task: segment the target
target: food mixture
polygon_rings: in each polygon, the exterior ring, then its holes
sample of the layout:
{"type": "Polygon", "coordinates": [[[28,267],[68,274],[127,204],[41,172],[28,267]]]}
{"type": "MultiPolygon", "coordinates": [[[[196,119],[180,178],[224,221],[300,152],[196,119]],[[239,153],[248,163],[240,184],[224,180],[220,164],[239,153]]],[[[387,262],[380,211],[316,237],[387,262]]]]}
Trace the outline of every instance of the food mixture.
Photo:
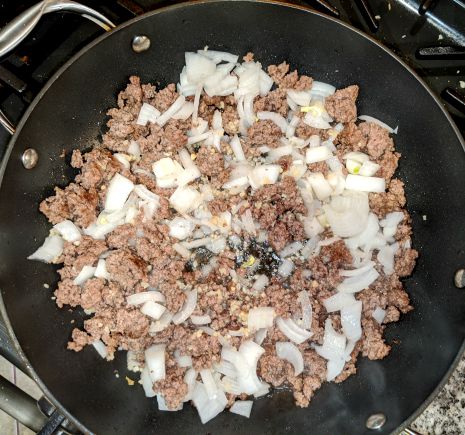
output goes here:
{"type": "Polygon", "coordinates": [[[400,157],[390,135],[397,132],[377,119],[357,114],[358,85],[338,89],[291,70],[286,62],[268,67],[266,72],[250,52],[241,60],[233,54],[205,49],[188,54],[178,82],[159,89],[133,76],[118,97],[117,107],[109,110],[108,129],[99,145],[88,151],[73,150],[70,164],[80,171],[73,182],[42,202],[39,209],[54,226],[44,243],[29,259],[61,264],[60,280],[54,294],[58,307],[83,308],[88,316],[83,329],[74,329],[67,348],[77,352],[90,344],[107,360],[113,359],[116,351],[127,351],[128,368],[140,374],[140,382],[147,397],[157,397],[159,410],[178,410],[191,400],[204,423],[225,409],[249,417],[254,398],[266,395],[275,387],[286,387],[293,393],[297,407],[306,407],[323,382],[341,382],[356,373],[356,360],[361,356],[374,360],[386,358],[391,348],[382,337],[386,325],[412,309],[400,278],[411,275],[418,254],[411,246],[411,228],[402,181],[393,177],[400,157]]]}

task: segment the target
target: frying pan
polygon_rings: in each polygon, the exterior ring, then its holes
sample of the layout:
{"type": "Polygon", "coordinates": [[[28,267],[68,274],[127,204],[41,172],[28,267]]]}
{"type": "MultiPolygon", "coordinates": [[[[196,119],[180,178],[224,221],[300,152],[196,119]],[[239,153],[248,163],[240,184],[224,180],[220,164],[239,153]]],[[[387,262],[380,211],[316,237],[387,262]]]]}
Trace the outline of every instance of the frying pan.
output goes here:
{"type": "Polygon", "coordinates": [[[187,3],[157,10],[128,22],[90,44],[60,69],[37,97],[22,119],[11,141],[1,170],[0,209],[0,284],[2,295],[1,311],[21,357],[30,364],[32,375],[53,403],[84,432],[122,434],[151,433],[202,434],[356,434],[373,433],[364,426],[368,416],[381,411],[388,420],[378,433],[396,432],[407,425],[432,399],[453,369],[462,350],[465,333],[465,294],[453,285],[454,271],[465,264],[465,232],[463,226],[465,214],[465,165],[464,142],[450,118],[436,98],[414,72],[380,44],[346,24],[309,10],[287,4],[238,0],[187,3]],[[393,346],[391,354],[383,361],[359,360],[357,374],[341,384],[325,384],[316,394],[308,409],[295,408],[290,392],[282,391],[255,402],[251,418],[245,419],[225,412],[203,427],[191,405],[179,413],[159,412],[153,400],[145,398],[141,388],[126,385],[125,355],[121,354],[112,363],[104,362],[91,347],[77,354],[65,349],[72,327],[81,326],[86,315],[81,311],[58,310],[50,297],[58,279],[54,266],[26,260],[48,233],[50,225],[38,211],[39,202],[52,193],[53,185],[65,186],[75,174],[62,152],[69,156],[73,148],[88,149],[105,130],[106,110],[115,105],[116,96],[133,73],[139,75],[143,82],[159,82],[161,87],[176,80],[184,62],[184,52],[206,46],[236,53],[253,52],[264,65],[286,60],[301,72],[340,88],[355,83],[360,84],[359,113],[369,114],[399,128],[395,146],[403,155],[397,175],[404,181],[414,232],[413,245],[421,253],[414,274],[404,282],[416,309],[386,329],[386,338],[393,346]],[[38,151],[39,161],[33,170],[25,170],[21,162],[22,152],[31,147],[38,151]],[[138,53],[130,48],[135,35],[146,35],[152,43],[149,49],[138,53]]]}

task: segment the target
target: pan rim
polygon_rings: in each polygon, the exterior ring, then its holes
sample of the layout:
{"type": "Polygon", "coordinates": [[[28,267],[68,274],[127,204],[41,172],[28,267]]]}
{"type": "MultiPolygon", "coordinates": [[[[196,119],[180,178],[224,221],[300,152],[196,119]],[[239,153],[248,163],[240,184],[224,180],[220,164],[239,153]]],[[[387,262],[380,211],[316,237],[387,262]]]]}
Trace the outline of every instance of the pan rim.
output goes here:
{"type": "MultiPolygon", "coordinates": [[[[375,45],[396,61],[415,78],[420,85],[425,89],[443,113],[465,152],[465,141],[452,118],[438,98],[419,75],[415,71],[388,48],[371,36],[340,20],[306,7],[287,3],[277,0],[195,0],[189,3],[185,2],[160,8],[136,17],[121,24],[111,31],[100,35],[80,50],[58,69],[38,93],[21,118],[15,131],[8,144],[2,161],[0,165],[0,190],[2,185],[4,175],[10,159],[11,153],[22,130],[36,106],[57,79],[82,56],[101,42],[115,33],[127,28],[133,24],[149,17],[182,8],[212,3],[236,2],[241,3],[258,3],[300,10],[333,22],[357,34],[375,45]]],[[[71,414],[67,410],[42,381],[32,366],[22,349],[16,337],[9,319],[0,289],[0,313],[16,350],[29,372],[28,375],[37,383],[44,394],[60,412],[84,433],[93,433],[87,427],[71,414]]],[[[390,435],[396,434],[404,429],[418,417],[431,403],[443,388],[455,370],[465,351],[465,339],[451,365],[438,384],[430,394],[415,411],[396,428],[390,435]]]]}

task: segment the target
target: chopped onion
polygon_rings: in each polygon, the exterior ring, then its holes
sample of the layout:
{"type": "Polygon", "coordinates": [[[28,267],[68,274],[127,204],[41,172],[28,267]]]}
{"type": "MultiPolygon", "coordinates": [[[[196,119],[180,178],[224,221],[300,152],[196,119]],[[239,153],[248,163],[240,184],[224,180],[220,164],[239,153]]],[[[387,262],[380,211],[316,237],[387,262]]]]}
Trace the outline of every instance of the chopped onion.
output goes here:
{"type": "Polygon", "coordinates": [[[379,277],[379,273],[374,268],[370,268],[366,273],[359,275],[350,277],[345,279],[342,283],[337,286],[337,290],[341,292],[350,293],[355,293],[360,291],[368,287],[379,277]]]}
{"type": "Polygon", "coordinates": [[[335,172],[339,172],[342,170],[343,166],[338,157],[336,156],[332,156],[326,160],[326,162],[329,167],[331,171],[335,172]]]}
{"type": "Polygon", "coordinates": [[[306,154],[306,163],[309,164],[324,161],[332,157],[333,156],[330,150],[325,146],[319,146],[317,147],[312,147],[307,149],[306,154]]]}
{"type": "Polygon", "coordinates": [[[106,192],[105,203],[104,207],[106,212],[110,212],[120,210],[123,208],[125,203],[133,189],[135,185],[129,179],[123,176],[118,173],[116,173],[111,180],[109,184],[108,188],[106,192]]]}
{"type": "Polygon", "coordinates": [[[136,122],[137,125],[146,126],[148,121],[149,122],[154,123],[156,120],[160,115],[160,111],[153,106],[147,103],[143,103],[142,105],[139,113],[136,122]]]}
{"type": "Polygon", "coordinates": [[[387,312],[380,307],[375,307],[377,308],[373,311],[372,316],[377,322],[377,323],[382,324],[384,320],[387,312]]]}
{"type": "Polygon", "coordinates": [[[105,359],[107,357],[108,353],[107,348],[104,343],[100,340],[96,340],[91,343],[92,345],[101,357],[101,358],[105,359]]]}
{"type": "Polygon", "coordinates": [[[399,223],[403,221],[405,217],[403,212],[391,212],[386,215],[384,219],[380,221],[380,226],[383,227],[383,234],[386,238],[390,237],[394,237],[397,231],[397,227],[399,223]]]}
{"type": "Polygon", "coordinates": [[[151,290],[152,291],[141,292],[132,294],[128,296],[126,300],[128,305],[140,305],[150,301],[164,303],[165,301],[165,296],[161,293],[157,291],[151,290]]]}
{"type": "Polygon", "coordinates": [[[204,384],[200,382],[196,382],[192,396],[192,400],[199,414],[202,423],[205,424],[224,410],[228,402],[228,401],[224,393],[219,389],[215,399],[210,399],[204,384]]]}
{"type": "Polygon", "coordinates": [[[377,255],[377,259],[382,266],[384,272],[386,276],[391,275],[394,271],[394,259],[395,255],[399,248],[399,243],[394,243],[394,244],[382,247],[379,251],[377,255]]]}
{"type": "Polygon", "coordinates": [[[261,111],[256,113],[259,120],[269,120],[276,124],[281,130],[284,134],[286,132],[288,125],[288,124],[283,116],[276,112],[265,111],[261,111]]]}
{"type": "Polygon", "coordinates": [[[240,140],[237,135],[234,135],[229,144],[230,144],[232,150],[234,154],[237,161],[246,161],[246,159],[240,140]]]}
{"type": "Polygon", "coordinates": [[[213,50],[204,49],[202,50],[197,50],[197,53],[207,57],[216,63],[219,63],[223,61],[225,62],[229,62],[234,64],[237,63],[238,57],[238,56],[231,53],[221,51],[217,51],[213,50]]]}
{"type": "Polygon", "coordinates": [[[268,151],[267,161],[272,162],[274,162],[278,160],[282,157],[287,155],[291,155],[293,151],[293,149],[292,145],[286,145],[284,146],[275,148],[268,151]]]}
{"type": "Polygon", "coordinates": [[[370,261],[358,268],[350,270],[340,270],[340,272],[339,272],[341,276],[346,277],[358,276],[362,274],[364,274],[373,268],[375,264],[373,261],[370,261]]]}
{"type": "Polygon", "coordinates": [[[265,339],[267,334],[268,330],[267,328],[259,328],[255,334],[254,341],[259,345],[261,345],[265,339]]]}
{"type": "Polygon", "coordinates": [[[249,310],[247,324],[248,328],[250,332],[258,331],[259,329],[272,327],[275,315],[274,308],[270,307],[256,307],[249,310]]]}
{"type": "Polygon", "coordinates": [[[386,187],[384,178],[376,177],[369,177],[358,175],[348,174],[346,178],[346,188],[352,190],[367,192],[372,192],[379,193],[384,192],[386,187]]]}
{"type": "Polygon", "coordinates": [[[303,244],[300,242],[293,242],[284,247],[279,253],[279,257],[283,258],[291,256],[295,254],[303,248],[303,244]]]}
{"type": "Polygon", "coordinates": [[[336,89],[335,87],[329,84],[323,82],[317,81],[313,81],[312,83],[312,87],[310,91],[312,95],[313,96],[317,95],[318,97],[322,96],[321,97],[325,98],[335,93],[336,89]]]}
{"type": "Polygon", "coordinates": [[[215,239],[212,239],[206,246],[210,251],[216,254],[220,253],[226,249],[227,242],[225,237],[219,237],[215,239]]]}
{"type": "Polygon", "coordinates": [[[294,102],[299,106],[310,106],[311,96],[309,91],[298,91],[290,89],[291,90],[287,90],[287,96],[294,102]]]}
{"type": "Polygon", "coordinates": [[[130,164],[129,160],[130,156],[127,155],[122,153],[116,153],[112,155],[120,163],[124,169],[130,170],[130,164]]]}
{"type": "Polygon", "coordinates": [[[369,161],[369,156],[366,154],[361,152],[355,151],[347,153],[343,157],[343,159],[350,160],[355,161],[353,162],[358,162],[360,165],[367,161],[369,161]]]}
{"type": "Polygon", "coordinates": [[[128,146],[127,151],[129,154],[138,159],[141,157],[141,153],[139,144],[136,141],[132,140],[131,140],[128,146]]]}
{"type": "MultiPolygon", "coordinates": [[[[141,308],[140,310],[142,314],[146,315],[156,320],[160,319],[160,318],[164,312],[165,312],[166,308],[158,303],[157,303],[152,300],[148,300],[150,301],[145,302],[141,308]]],[[[131,295],[134,296],[136,295],[131,295]]]]}
{"type": "Polygon", "coordinates": [[[266,275],[260,274],[261,275],[257,275],[254,283],[252,286],[252,290],[256,292],[260,292],[264,290],[268,284],[269,283],[269,279],[266,275]]]}
{"type": "Polygon", "coordinates": [[[313,148],[318,147],[321,145],[321,139],[319,135],[311,135],[307,141],[309,146],[309,147],[313,148]]]}
{"type": "Polygon", "coordinates": [[[89,279],[93,277],[96,269],[96,267],[88,266],[90,265],[85,265],[73,281],[73,284],[81,286],[89,279]]]}
{"type": "Polygon", "coordinates": [[[188,387],[188,391],[186,395],[183,400],[185,402],[191,400],[196,383],[197,376],[197,372],[192,368],[189,368],[186,372],[184,376],[184,381],[188,387]]]}
{"type": "Polygon", "coordinates": [[[300,344],[309,339],[313,334],[311,332],[299,327],[293,320],[288,318],[286,319],[279,317],[276,319],[276,323],[280,331],[288,338],[296,344],[300,344]]]}
{"type": "Polygon", "coordinates": [[[150,379],[154,383],[165,378],[165,344],[156,344],[151,346],[145,350],[145,361],[150,379]]]}
{"type": "Polygon", "coordinates": [[[151,335],[155,335],[159,332],[163,331],[170,323],[173,317],[172,313],[166,310],[160,318],[159,320],[153,321],[150,325],[149,330],[149,334],[151,335]]]}
{"type": "Polygon", "coordinates": [[[200,316],[196,315],[191,315],[190,318],[193,324],[196,325],[203,325],[211,323],[211,317],[208,315],[204,315],[200,316]]]}
{"type": "Polygon", "coordinates": [[[56,235],[49,235],[44,241],[44,242],[34,253],[27,257],[27,259],[32,260],[36,260],[41,261],[46,263],[50,263],[57,259],[62,254],[64,246],[64,240],[60,236],[56,235]]]}
{"type": "Polygon", "coordinates": [[[53,226],[54,229],[58,231],[63,239],[69,242],[74,242],[80,240],[81,236],[81,233],[79,229],[71,220],[65,220],[53,226]]]}
{"type": "Polygon", "coordinates": [[[149,374],[149,370],[147,366],[145,366],[143,370],[141,372],[140,378],[144,391],[146,397],[154,397],[156,394],[153,389],[153,383],[149,374]]]}
{"type": "Polygon", "coordinates": [[[336,311],[340,311],[342,308],[352,304],[356,301],[354,295],[351,293],[337,293],[332,296],[324,300],[323,303],[328,313],[336,311]]]}
{"type": "Polygon", "coordinates": [[[158,409],[161,411],[172,411],[170,412],[178,411],[183,409],[183,403],[180,403],[178,407],[174,409],[170,409],[166,404],[165,400],[161,394],[157,394],[157,399],[158,409]]]}
{"type": "Polygon", "coordinates": [[[343,195],[334,197],[329,205],[323,206],[326,218],[334,234],[341,237],[350,237],[361,233],[365,228],[367,224],[369,208],[368,197],[365,193],[351,192],[344,192],[343,195]]]}
{"type": "Polygon", "coordinates": [[[319,200],[324,200],[328,198],[332,193],[332,189],[328,182],[324,177],[322,173],[318,172],[317,173],[313,173],[309,175],[307,179],[314,192],[316,196],[319,200]]]}
{"type": "Polygon", "coordinates": [[[186,73],[187,79],[190,84],[198,85],[203,83],[207,77],[213,74],[216,70],[216,64],[211,60],[204,55],[199,54],[190,52],[186,52],[185,55],[186,73]]]}
{"type": "Polygon", "coordinates": [[[346,338],[343,334],[338,334],[334,329],[332,325],[331,319],[327,318],[325,322],[325,326],[324,337],[322,346],[315,346],[315,349],[318,354],[328,360],[339,359],[344,359],[344,357],[346,346],[346,338]]]}
{"type": "Polygon", "coordinates": [[[308,240],[305,245],[302,249],[301,251],[301,255],[303,259],[307,259],[314,254],[320,239],[318,235],[315,235],[308,240]]]}
{"type": "Polygon", "coordinates": [[[362,334],[361,323],[362,301],[356,301],[351,304],[342,307],[340,311],[342,329],[344,333],[348,340],[355,341],[359,340],[362,334]]]}
{"type": "Polygon", "coordinates": [[[250,184],[253,189],[257,189],[265,185],[269,184],[273,184],[277,182],[280,173],[282,169],[279,165],[258,165],[249,173],[248,179],[250,184]]]}
{"type": "Polygon", "coordinates": [[[241,220],[245,231],[252,235],[256,235],[256,228],[250,209],[247,209],[241,216],[241,220]]]}
{"type": "Polygon", "coordinates": [[[172,116],[178,112],[181,109],[185,102],[185,97],[181,94],[168,109],[162,114],[157,118],[155,122],[161,127],[162,127],[170,120],[172,116]]]}
{"type": "Polygon", "coordinates": [[[286,360],[292,364],[294,368],[294,375],[297,376],[302,373],[304,368],[304,364],[303,357],[301,352],[293,343],[289,342],[277,342],[275,348],[276,346],[276,353],[278,358],[286,360]]]}
{"type": "Polygon", "coordinates": [[[185,239],[192,234],[195,226],[191,220],[185,219],[178,216],[171,221],[169,221],[168,226],[170,230],[169,235],[180,240],[184,240],[185,239]]]}
{"type": "Polygon", "coordinates": [[[181,186],[176,189],[174,193],[170,196],[169,200],[170,204],[174,209],[180,213],[187,213],[193,210],[199,206],[202,200],[202,197],[199,191],[193,188],[185,186],[181,186]]]}
{"type": "Polygon", "coordinates": [[[215,400],[219,391],[210,369],[204,369],[200,370],[200,375],[206,391],[209,400],[215,400]]]}
{"type": "Polygon", "coordinates": [[[397,134],[398,130],[398,126],[394,129],[393,130],[390,126],[376,118],[366,115],[362,115],[358,116],[358,118],[364,121],[369,122],[376,124],[385,129],[390,133],[393,134],[391,133],[397,134]]]}
{"type": "Polygon", "coordinates": [[[327,365],[327,371],[326,380],[329,382],[333,380],[341,373],[345,365],[345,359],[343,358],[339,358],[335,359],[332,359],[328,360],[327,365]]]}
{"type": "Polygon", "coordinates": [[[249,418],[250,416],[253,404],[253,401],[249,400],[238,400],[234,402],[234,403],[230,408],[230,412],[249,418]]]}
{"type": "Polygon", "coordinates": [[[358,174],[362,176],[368,176],[370,177],[376,174],[380,167],[380,165],[376,163],[369,161],[365,161],[362,165],[359,170],[358,174]]]}
{"type": "Polygon", "coordinates": [[[312,307],[311,303],[310,298],[307,291],[303,290],[298,294],[298,298],[297,298],[301,305],[302,309],[302,327],[305,329],[309,329],[311,328],[312,318],[312,307]]]}
{"type": "Polygon", "coordinates": [[[108,280],[110,279],[110,275],[106,268],[106,263],[105,259],[101,258],[100,260],[99,258],[94,274],[95,277],[108,280]]]}
{"type": "Polygon", "coordinates": [[[174,315],[172,320],[174,324],[180,324],[189,318],[195,309],[197,302],[197,289],[190,290],[186,294],[186,300],[182,308],[179,312],[174,315]]]}
{"type": "Polygon", "coordinates": [[[185,101],[183,105],[172,117],[174,119],[183,120],[187,120],[192,114],[194,110],[194,106],[193,102],[187,101],[185,101]]]}
{"type": "Polygon", "coordinates": [[[279,275],[285,278],[289,277],[292,273],[295,267],[294,263],[290,260],[288,259],[284,259],[279,266],[277,271],[279,275]]]}

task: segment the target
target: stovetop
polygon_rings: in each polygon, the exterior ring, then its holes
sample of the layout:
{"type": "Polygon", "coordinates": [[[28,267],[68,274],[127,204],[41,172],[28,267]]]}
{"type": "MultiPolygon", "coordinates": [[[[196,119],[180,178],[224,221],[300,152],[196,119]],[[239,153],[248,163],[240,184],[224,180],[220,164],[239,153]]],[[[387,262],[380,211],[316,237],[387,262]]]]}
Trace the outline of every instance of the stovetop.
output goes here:
{"type": "MultiPolygon", "coordinates": [[[[335,16],[374,37],[393,51],[416,71],[442,100],[461,131],[465,136],[465,0],[291,0],[290,3],[311,7],[329,15],[335,16]]],[[[45,15],[27,39],[8,57],[0,60],[0,108],[15,126],[33,98],[54,72],[74,54],[101,33],[101,28],[77,15],[56,13],[45,15]]],[[[181,1],[175,0],[84,0],[80,2],[100,11],[117,25],[145,12],[181,1]]],[[[0,0],[0,28],[24,10],[35,4],[38,0],[0,0]]],[[[0,317],[0,353],[15,363],[21,365],[8,339],[0,317]]],[[[0,161],[4,154],[10,136],[0,125],[0,161]]]]}

